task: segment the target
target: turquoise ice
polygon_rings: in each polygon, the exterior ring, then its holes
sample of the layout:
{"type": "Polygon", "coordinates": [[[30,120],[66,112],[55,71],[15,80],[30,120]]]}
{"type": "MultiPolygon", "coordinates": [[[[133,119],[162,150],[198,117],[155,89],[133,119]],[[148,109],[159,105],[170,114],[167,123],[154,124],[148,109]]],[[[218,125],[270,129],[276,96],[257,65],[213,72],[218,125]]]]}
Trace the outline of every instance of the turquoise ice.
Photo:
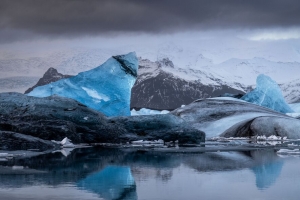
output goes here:
{"type": "Polygon", "coordinates": [[[131,89],[135,82],[137,76],[138,62],[135,52],[130,53],[125,55],[115,56],[109,59],[103,64],[91,70],[79,73],[78,75],[67,79],[63,79],[43,86],[38,87],[28,94],[29,96],[42,97],[50,96],[55,94],[57,95],[74,99],[91,108],[99,111],[108,116],[130,116],[130,103],[131,89]]]}
{"type": "Polygon", "coordinates": [[[256,88],[252,91],[243,96],[241,99],[261,106],[269,108],[282,113],[292,113],[293,111],[286,102],[283,96],[280,88],[276,82],[266,75],[261,74],[257,77],[256,84],[256,88]]]}

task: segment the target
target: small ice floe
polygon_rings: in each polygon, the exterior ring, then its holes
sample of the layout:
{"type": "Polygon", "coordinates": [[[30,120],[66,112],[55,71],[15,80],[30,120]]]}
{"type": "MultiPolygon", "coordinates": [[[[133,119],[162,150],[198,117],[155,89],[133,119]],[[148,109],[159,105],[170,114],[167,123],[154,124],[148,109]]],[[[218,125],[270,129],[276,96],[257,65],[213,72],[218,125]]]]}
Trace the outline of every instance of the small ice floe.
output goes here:
{"type": "Polygon", "coordinates": [[[9,156],[9,154],[7,153],[0,153],[0,158],[5,158],[9,156]]]}
{"type": "Polygon", "coordinates": [[[82,119],[87,120],[88,120],[88,117],[85,117],[82,119]]]}
{"type": "Polygon", "coordinates": [[[248,137],[231,137],[227,138],[223,137],[211,137],[213,138],[209,138],[208,141],[223,141],[238,140],[250,140],[250,138],[248,137]]]}
{"type": "Polygon", "coordinates": [[[13,158],[13,154],[5,153],[0,153],[0,161],[8,161],[8,160],[13,158]]]}
{"type": "Polygon", "coordinates": [[[158,140],[150,141],[146,140],[142,140],[132,141],[131,144],[133,147],[165,147],[164,142],[164,141],[160,139],[158,140]]]}
{"type": "Polygon", "coordinates": [[[52,141],[52,142],[60,145],[64,148],[74,148],[75,146],[71,141],[71,140],[66,137],[61,141],[50,140],[52,141]]]}
{"type": "Polygon", "coordinates": [[[256,139],[258,141],[276,141],[287,140],[287,137],[284,137],[272,135],[268,137],[267,137],[264,135],[260,136],[257,136],[256,139]]]}
{"type": "Polygon", "coordinates": [[[299,146],[298,144],[290,143],[291,144],[288,144],[286,145],[292,147],[299,146]]]}
{"type": "Polygon", "coordinates": [[[282,155],[300,155],[300,150],[298,149],[279,149],[281,150],[277,151],[277,154],[282,155]]]}
{"type": "Polygon", "coordinates": [[[164,141],[161,139],[157,140],[151,141],[145,140],[141,140],[133,141],[130,143],[135,144],[164,144],[164,141]]]}
{"type": "Polygon", "coordinates": [[[23,170],[24,168],[24,166],[12,166],[12,170],[23,170]]]}
{"type": "Polygon", "coordinates": [[[71,140],[66,137],[59,143],[61,144],[63,148],[74,148],[75,146],[71,141],[71,140]]]}

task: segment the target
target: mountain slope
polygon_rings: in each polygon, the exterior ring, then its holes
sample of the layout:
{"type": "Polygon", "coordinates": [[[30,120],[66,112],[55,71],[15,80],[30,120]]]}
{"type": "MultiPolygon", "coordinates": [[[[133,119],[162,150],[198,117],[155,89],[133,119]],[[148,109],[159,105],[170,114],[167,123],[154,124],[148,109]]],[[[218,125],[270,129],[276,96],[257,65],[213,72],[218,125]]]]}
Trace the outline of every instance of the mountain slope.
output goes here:
{"type": "Polygon", "coordinates": [[[72,77],[71,75],[64,75],[60,73],[55,69],[51,67],[45,73],[42,78],[40,78],[38,82],[32,87],[26,90],[25,93],[26,94],[30,92],[35,88],[39,86],[42,86],[50,83],[53,82],[57,81],[61,79],[72,77]]]}
{"type": "Polygon", "coordinates": [[[284,96],[287,102],[290,103],[300,103],[300,79],[297,79],[290,82],[280,85],[281,88],[284,96]]]}
{"type": "Polygon", "coordinates": [[[183,74],[188,75],[189,71],[182,72],[184,71],[175,68],[173,62],[166,58],[158,62],[152,62],[146,59],[141,59],[140,62],[138,78],[131,92],[131,108],[148,108],[158,110],[171,110],[190,103],[197,99],[220,96],[225,93],[231,93],[235,94],[244,93],[242,89],[240,90],[230,87],[222,83],[222,81],[218,82],[218,79],[214,79],[202,73],[202,79],[209,79],[213,84],[202,84],[201,79],[191,80],[187,80],[183,77],[177,76],[183,73],[183,74]]]}

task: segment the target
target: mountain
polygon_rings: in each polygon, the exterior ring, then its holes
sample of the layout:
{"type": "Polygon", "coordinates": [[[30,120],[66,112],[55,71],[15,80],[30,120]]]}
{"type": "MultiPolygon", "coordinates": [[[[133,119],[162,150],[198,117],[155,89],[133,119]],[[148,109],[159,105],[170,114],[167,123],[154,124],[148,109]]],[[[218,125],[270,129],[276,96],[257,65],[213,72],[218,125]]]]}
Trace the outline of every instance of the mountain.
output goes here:
{"type": "Polygon", "coordinates": [[[280,85],[282,91],[285,98],[288,103],[300,103],[300,79],[297,79],[290,82],[280,85]]]}
{"type": "MultiPolygon", "coordinates": [[[[236,89],[228,86],[221,81],[222,80],[215,79],[206,74],[202,74],[202,79],[189,80],[184,78],[187,76],[191,76],[196,74],[194,70],[186,70],[175,68],[173,63],[167,58],[165,58],[160,61],[155,62],[145,59],[140,59],[138,78],[131,92],[131,108],[139,109],[140,108],[147,108],[157,110],[172,110],[192,102],[197,99],[220,96],[225,93],[231,93],[235,94],[244,93],[243,89],[236,89]],[[201,80],[208,79],[213,84],[206,84],[201,80]]],[[[197,72],[201,74],[201,71],[197,72]]]]}
{"type": "Polygon", "coordinates": [[[45,73],[42,78],[40,78],[38,82],[32,87],[26,90],[25,93],[25,94],[29,93],[35,88],[39,86],[42,86],[50,83],[53,82],[66,78],[73,77],[70,75],[64,75],[60,73],[55,69],[51,67],[45,73]]]}

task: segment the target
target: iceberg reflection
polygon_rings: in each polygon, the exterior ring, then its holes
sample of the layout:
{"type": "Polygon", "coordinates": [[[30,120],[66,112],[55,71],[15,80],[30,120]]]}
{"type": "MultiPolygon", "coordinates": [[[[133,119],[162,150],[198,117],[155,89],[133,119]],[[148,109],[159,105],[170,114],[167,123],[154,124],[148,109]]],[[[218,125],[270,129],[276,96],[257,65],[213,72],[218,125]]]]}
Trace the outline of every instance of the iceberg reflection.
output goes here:
{"type": "Polygon", "coordinates": [[[102,198],[106,200],[122,199],[123,200],[129,199],[132,200],[137,199],[136,188],[135,182],[133,176],[132,176],[130,167],[116,166],[108,166],[104,168],[104,169],[97,173],[92,174],[81,180],[76,185],[81,189],[87,190],[94,193],[98,194],[102,198]]]}

